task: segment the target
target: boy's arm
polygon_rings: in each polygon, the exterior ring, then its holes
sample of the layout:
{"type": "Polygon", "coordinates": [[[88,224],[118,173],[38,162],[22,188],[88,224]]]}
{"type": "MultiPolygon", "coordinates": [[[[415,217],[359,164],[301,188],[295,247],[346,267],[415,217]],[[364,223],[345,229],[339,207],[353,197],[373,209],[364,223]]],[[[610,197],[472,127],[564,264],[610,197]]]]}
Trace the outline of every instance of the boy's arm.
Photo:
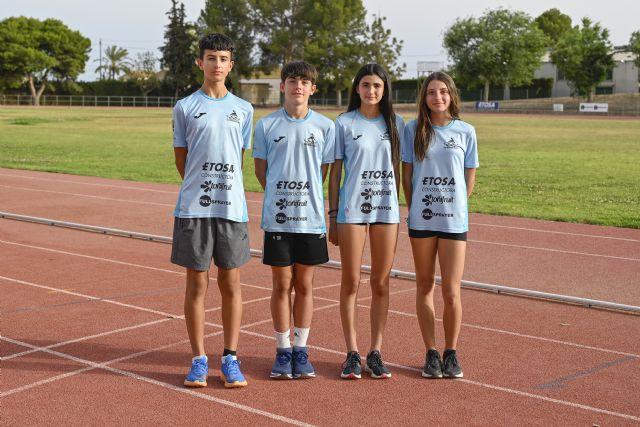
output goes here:
{"type": "Polygon", "coordinates": [[[255,170],[255,175],[263,189],[265,191],[266,183],[266,173],[268,165],[266,160],[258,158],[254,158],[255,170]]]}
{"type": "Polygon", "coordinates": [[[343,163],[343,159],[336,159],[331,166],[329,181],[329,235],[328,237],[330,242],[335,245],[339,244],[337,225],[337,217],[339,201],[339,188],[341,179],[343,163]]]}
{"type": "Polygon", "coordinates": [[[324,183],[326,179],[330,164],[329,163],[325,163],[321,165],[322,177],[322,182],[324,183]]]}
{"type": "Polygon", "coordinates": [[[178,171],[182,179],[184,179],[185,172],[186,162],[188,151],[186,147],[174,147],[175,164],[178,171]]]}

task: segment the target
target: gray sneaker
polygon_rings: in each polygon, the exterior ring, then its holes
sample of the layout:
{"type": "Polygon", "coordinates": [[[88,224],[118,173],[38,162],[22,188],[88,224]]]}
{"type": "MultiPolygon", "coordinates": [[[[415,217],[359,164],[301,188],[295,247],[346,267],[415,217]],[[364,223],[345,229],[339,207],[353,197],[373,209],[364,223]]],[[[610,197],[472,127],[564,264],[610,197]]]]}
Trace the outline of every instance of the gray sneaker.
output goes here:
{"type": "Polygon", "coordinates": [[[444,359],[443,366],[443,375],[450,378],[463,378],[463,373],[457,359],[456,352],[455,350],[450,349],[444,351],[443,358],[444,359]]]}
{"type": "Polygon", "coordinates": [[[438,352],[436,350],[430,349],[427,353],[424,368],[422,372],[422,376],[426,378],[443,378],[443,373],[442,369],[443,363],[438,352]]]}
{"type": "Polygon", "coordinates": [[[382,360],[381,355],[379,351],[374,350],[367,355],[366,360],[365,371],[371,374],[371,377],[377,379],[391,378],[391,373],[382,360]]]}

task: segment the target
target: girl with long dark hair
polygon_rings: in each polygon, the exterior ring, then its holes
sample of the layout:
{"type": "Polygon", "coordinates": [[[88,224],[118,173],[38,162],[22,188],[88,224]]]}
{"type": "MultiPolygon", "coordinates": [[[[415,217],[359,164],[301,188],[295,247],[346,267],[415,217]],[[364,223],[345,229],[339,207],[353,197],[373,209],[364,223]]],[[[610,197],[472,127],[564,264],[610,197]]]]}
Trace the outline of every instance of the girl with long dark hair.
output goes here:
{"type": "Polygon", "coordinates": [[[340,248],[342,271],[340,299],[340,313],[347,349],[347,356],[341,374],[341,378],[352,379],[361,378],[361,362],[357,344],[355,327],[357,307],[357,294],[360,282],[360,274],[365,241],[368,233],[370,241],[372,269],[370,279],[372,298],[370,315],[371,329],[371,345],[366,360],[365,370],[374,378],[390,378],[391,374],[382,361],[381,350],[389,303],[389,276],[395,253],[400,218],[398,202],[400,149],[404,126],[402,118],[394,113],[391,98],[391,86],[389,74],[379,64],[369,64],[362,67],[355,76],[351,89],[348,110],[336,119],[336,138],[335,161],[331,169],[329,187],[330,211],[329,241],[340,248]],[[340,188],[343,167],[345,172],[344,182],[340,188]]]}

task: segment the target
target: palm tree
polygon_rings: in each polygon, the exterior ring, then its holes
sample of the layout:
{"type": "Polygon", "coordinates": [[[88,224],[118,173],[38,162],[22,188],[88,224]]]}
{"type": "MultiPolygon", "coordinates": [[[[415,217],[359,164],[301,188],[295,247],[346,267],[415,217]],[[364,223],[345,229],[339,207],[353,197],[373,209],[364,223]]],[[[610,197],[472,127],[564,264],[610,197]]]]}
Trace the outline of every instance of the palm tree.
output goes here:
{"type": "Polygon", "coordinates": [[[119,73],[127,73],[131,67],[131,63],[128,59],[128,52],[126,48],[122,48],[114,45],[115,46],[108,46],[105,48],[103,61],[100,66],[96,68],[95,72],[99,73],[103,71],[107,72],[108,79],[114,80],[119,73]]]}

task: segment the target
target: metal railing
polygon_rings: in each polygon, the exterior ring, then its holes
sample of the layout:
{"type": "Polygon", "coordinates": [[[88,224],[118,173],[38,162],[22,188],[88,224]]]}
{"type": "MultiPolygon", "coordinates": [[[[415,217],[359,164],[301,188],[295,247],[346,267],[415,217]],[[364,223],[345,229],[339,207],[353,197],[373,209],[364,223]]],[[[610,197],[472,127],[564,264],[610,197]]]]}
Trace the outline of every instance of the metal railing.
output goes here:
{"type": "MultiPolygon", "coordinates": [[[[117,96],[98,96],[76,95],[41,95],[40,102],[40,106],[69,106],[92,107],[174,107],[177,98],[171,97],[117,96]]],[[[33,105],[32,96],[28,95],[0,95],[0,105],[14,106],[27,105],[33,105]]]]}

